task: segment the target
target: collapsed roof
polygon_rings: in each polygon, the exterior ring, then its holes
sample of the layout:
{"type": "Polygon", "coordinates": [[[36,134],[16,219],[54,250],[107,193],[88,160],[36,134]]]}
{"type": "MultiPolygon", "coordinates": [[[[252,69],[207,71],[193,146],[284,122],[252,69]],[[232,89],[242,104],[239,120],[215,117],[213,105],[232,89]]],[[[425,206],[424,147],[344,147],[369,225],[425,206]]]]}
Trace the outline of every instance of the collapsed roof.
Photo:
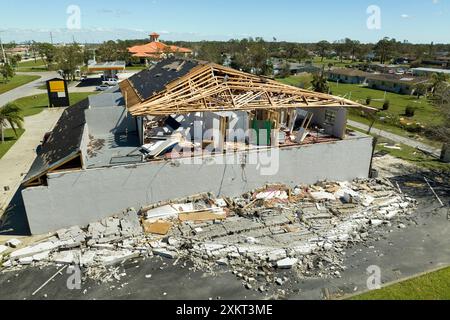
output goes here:
{"type": "Polygon", "coordinates": [[[38,152],[38,155],[23,182],[26,186],[30,186],[50,171],[54,170],[71,161],[80,157],[81,152],[80,147],[85,124],[86,122],[84,111],[89,107],[89,99],[86,98],[78,103],[66,109],[57,123],[51,134],[38,152]]]}
{"type": "Polygon", "coordinates": [[[188,59],[172,58],[160,62],[152,68],[144,71],[122,82],[120,86],[130,112],[133,116],[184,114],[198,112],[209,112],[268,109],[332,107],[367,108],[352,101],[330,95],[306,90],[280,83],[272,79],[239,71],[216,64],[188,59]]]}

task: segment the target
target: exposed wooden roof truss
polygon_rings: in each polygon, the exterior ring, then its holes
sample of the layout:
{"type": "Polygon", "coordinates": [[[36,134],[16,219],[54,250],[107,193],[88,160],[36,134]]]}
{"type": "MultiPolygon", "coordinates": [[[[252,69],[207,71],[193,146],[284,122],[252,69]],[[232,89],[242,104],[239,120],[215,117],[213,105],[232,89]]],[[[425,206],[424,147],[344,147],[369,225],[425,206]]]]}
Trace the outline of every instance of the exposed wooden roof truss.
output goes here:
{"type": "Polygon", "coordinates": [[[242,72],[211,63],[199,66],[193,69],[186,75],[168,84],[163,91],[154,95],[149,99],[133,105],[127,104],[130,113],[135,116],[184,114],[189,113],[268,109],[306,108],[331,107],[364,108],[364,106],[349,100],[325,94],[310,91],[283,84],[271,79],[242,72]]]}

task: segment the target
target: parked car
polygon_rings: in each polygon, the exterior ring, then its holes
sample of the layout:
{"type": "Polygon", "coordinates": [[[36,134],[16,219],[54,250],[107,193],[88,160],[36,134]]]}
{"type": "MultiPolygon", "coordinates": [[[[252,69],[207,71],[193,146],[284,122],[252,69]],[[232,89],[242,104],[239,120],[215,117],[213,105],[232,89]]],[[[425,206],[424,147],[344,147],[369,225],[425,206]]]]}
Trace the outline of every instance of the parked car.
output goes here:
{"type": "Polygon", "coordinates": [[[101,85],[96,87],[96,90],[99,91],[105,91],[109,89],[110,87],[109,85],[103,84],[101,85]]]}
{"type": "Polygon", "coordinates": [[[118,85],[118,83],[117,79],[111,78],[106,79],[108,80],[103,81],[103,84],[110,86],[114,86],[118,85]]]}

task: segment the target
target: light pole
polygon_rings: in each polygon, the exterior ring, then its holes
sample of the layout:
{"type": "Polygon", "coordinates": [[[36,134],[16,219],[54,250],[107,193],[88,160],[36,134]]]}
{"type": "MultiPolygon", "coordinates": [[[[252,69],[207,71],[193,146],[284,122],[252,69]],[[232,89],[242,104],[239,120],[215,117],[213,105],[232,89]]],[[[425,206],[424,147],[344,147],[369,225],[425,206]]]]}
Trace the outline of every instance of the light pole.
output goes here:
{"type": "MultiPolygon", "coordinates": [[[[7,63],[5,51],[3,45],[1,38],[0,36],[0,45],[2,52],[3,58],[3,62],[6,64],[7,63]]],[[[0,33],[4,32],[5,31],[0,31],[0,33]]]]}

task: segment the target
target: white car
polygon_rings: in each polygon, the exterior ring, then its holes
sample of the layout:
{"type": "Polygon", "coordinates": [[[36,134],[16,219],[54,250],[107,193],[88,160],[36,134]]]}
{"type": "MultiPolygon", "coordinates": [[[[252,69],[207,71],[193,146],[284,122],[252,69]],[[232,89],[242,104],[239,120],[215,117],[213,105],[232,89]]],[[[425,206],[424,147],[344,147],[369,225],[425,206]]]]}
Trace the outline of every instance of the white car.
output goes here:
{"type": "Polygon", "coordinates": [[[119,85],[118,84],[118,80],[113,78],[110,78],[104,81],[103,82],[104,85],[113,86],[119,85]]]}
{"type": "Polygon", "coordinates": [[[96,87],[96,90],[99,91],[105,91],[109,89],[111,87],[105,84],[103,84],[101,85],[96,87]]]}

